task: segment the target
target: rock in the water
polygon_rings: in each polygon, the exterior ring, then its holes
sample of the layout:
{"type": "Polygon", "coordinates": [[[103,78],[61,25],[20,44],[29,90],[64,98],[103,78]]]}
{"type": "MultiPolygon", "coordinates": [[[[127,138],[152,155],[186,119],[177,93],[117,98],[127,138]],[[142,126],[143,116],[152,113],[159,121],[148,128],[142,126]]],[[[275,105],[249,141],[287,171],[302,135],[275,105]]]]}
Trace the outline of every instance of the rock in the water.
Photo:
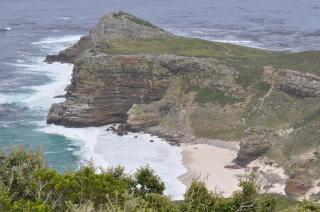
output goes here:
{"type": "Polygon", "coordinates": [[[125,125],[120,125],[113,131],[119,136],[127,135],[128,133],[128,127],[125,125]]]}
{"type": "Polygon", "coordinates": [[[65,96],[63,95],[58,95],[53,98],[65,98],[65,96]]]}

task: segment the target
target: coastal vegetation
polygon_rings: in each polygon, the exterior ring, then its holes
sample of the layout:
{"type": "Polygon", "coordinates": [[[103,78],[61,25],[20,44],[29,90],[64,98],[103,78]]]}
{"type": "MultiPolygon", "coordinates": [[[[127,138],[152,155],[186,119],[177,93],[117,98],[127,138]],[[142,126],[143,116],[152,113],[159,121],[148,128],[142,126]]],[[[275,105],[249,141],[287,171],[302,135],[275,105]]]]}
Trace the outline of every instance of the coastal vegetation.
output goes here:
{"type": "Polygon", "coordinates": [[[183,200],[176,201],[164,194],[165,186],[161,180],[151,168],[147,166],[139,169],[133,174],[126,174],[124,169],[120,167],[106,169],[96,170],[90,165],[81,167],[78,171],[67,171],[62,174],[49,167],[44,159],[41,151],[25,151],[23,147],[19,147],[6,154],[1,154],[0,159],[0,211],[7,211],[119,211],[202,211],[259,211],[263,212],[272,211],[320,211],[320,205],[307,201],[299,202],[280,195],[266,194],[260,194],[255,176],[252,174],[243,179],[239,182],[240,190],[235,192],[231,197],[227,198],[222,197],[221,194],[212,192],[207,189],[204,182],[198,180],[194,180],[186,192],[183,200]]]}
{"type": "Polygon", "coordinates": [[[111,54],[149,54],[154,55],[167,54],[171,54],[183,56],[196,57],[213,58],[220,59],[220,62],[232,67],[240,73],[239,77],[237,80],[238,83],[246,87],[251,85],[255,80],[259,80],[263,73],[263,67],[271,64],[276,68],[292,69],[312,73],[319,74],[319,69],[320,63],[318,59],[320,56],[320,52],[314,51],[294,53],[284,52],[278,52],[241,46],[225,43],[209,41],[195,38],[189,38],[177,36],[172,37],[167,37],[140,39],[114,39],[110,41],[104,41],[98,46],[100,47],[99,51],[111,54]]]}
{"type": "Polygon", "coordinates": [[[134,130],[148,132],[170,140],[176,143],[192,143],[205,142],[218,139],[225,142],[234,141],[240,144],[240,149],[234,161],[238,166],[244,166],[259,158],[285,170],[285,190],[288,195],[302,198],[310,195],[319,196],[320,161],[319,157],[320,95],[320,51],[296,52],[283,52],[241,46],[237,45],[185,37],[175,35],[125,12],[115,12],[104,16],[95,28],[86,36],[82,37],[78,43],[56,55],[47,55],[47,62],[68,62],[74,64],[73,79],[67,89],[66,101],[52,105],[47,118],[48,123],[74,127],[93,126],[101,126],[112,123],[121,123],[134,130]]]}

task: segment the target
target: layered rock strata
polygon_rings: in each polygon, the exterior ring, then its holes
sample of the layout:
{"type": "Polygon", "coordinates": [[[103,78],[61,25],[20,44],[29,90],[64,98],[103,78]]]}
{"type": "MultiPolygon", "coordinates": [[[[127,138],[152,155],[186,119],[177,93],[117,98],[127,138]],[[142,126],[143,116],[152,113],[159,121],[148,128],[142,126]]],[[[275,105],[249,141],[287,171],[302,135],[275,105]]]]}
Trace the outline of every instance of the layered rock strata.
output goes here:
{"type": "Polygon", "coordinates": [[[290,175],[286,190],[291,196],[303,196],[309,191],[312,179],[320,178],[318,170],[320,159],[313,155],[309,163],[304,156],[305,152],[317,152],[319,135],[318,130],[320,126],[320,77],[318,76],[316,56],[308,57],[308,55],[318,53],[296,54],[278,53],[176,36],[134,16],[121,12],[105,15],[96,27],[86,36],[82,37],[78,43],[56,55],[47,55],[46,62],[58,62],[73,63],[74,67],[71,84],[66,88],[66,99],[63,103],[53,104],[48,115],[47,122],[71,127],[100,126],[111,123],[124,123],[126,129],[147,131],[169,139],[173,142],[198,142],[208,139],[233,140],[241,141],[239,154],[235,160],[238,166],[245,166],[259,157],[266,156],[286,168],[290,175]],[[305,173],[297,172],[305,163],[309,164],[308,182],[304,180],[305,173]],[[305,66],[295,63],[301,60],[305,66]]]}

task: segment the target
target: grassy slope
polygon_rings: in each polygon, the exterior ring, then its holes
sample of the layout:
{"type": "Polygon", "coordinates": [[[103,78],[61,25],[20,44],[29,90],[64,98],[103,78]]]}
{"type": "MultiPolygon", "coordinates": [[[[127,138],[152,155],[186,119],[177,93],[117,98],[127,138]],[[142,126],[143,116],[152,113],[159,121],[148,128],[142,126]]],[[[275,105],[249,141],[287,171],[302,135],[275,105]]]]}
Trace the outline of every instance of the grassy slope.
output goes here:
{"type": "Polygon", "coordinates": [[[240,74],[238,81],[242,86],[249,86],[252,82],[260,77],[264,66],[268,65],[272,65],[277,68],[281,68],[294,69],[302,71],[307,71],[313,73],[318,73],[320,65],[320,52],[285,53],[281,53],[246,47],[223,43],[207,41],[193,38],[175,37],[168,37],[166,38],[136,40],[114,40],[108,44],[112,46],[109,48],[103,49],[104,52],[112,54],[134,54],[138,53],[149,54],[174,54],[183,56],[206,57],[212,57],[220,59],[222,63],[235,68],[240,74]]]}
{"type": "MultiPolygon", "coordinates": [[[[256,93],[257,99],[265,94],[269,90],[270,86],[262,80],[263,67],[270,65],[276,68],[299,70],[299,71],[320,74],[320,52],[312,51],[296,53],[276,52],[246,47],[223,43],[207,41],[199,39],[174,36],[165,38],[132,40],[114,40],[101,46],[109,46],[99,51],[110,54],[151,54],[155,55],[164,54],[172,54],[184,56],[203,57],[210,57],[217,58],[222,64],[233,68],[240,73],[235,82],[244,88],[249,88],[256,93]]],[[[302,152],[302,149],[307,149],[319,145],[317,133],[312,133],[320,127],[319,114],[319,109],[318,99],[298,99],[289,96],[283,93],[275,93],[265,102],[266,106],[260,111],[251,112],[251,108],[247,109],[248,116],[246,117],[248,121],[247,126],[272,129],[276,129],[288,123],[294,126],[298,124],[305,126],[290,138],[283,139],[281,146],[284,155],[277,158],[281,162],[287,162],[282,158],[291,158],[302,152]],[[307,142],[299,142],[309,134],[313,134],[307,142]]],[[[235,127],[230,130],[220,130],[214,125],[210,128],[210,122],[230,122],[232,116],[220,114],[222,116],[209,114],[207,108],[200,106],[198,112],[194,114],[193,118],[195,134],[202,137],[226,139],[240,139],[243,135],[243,131],[246,126],[235,127]]],[[[208,103],[223,105],[236,103],[237,101],[220,93],[201,88],[194,87],[190,89],[197,92],[195,100],[201,105],[208,103]]],[[[320,159],[312,162],[311,168],[319,165],[320,159]]],[[[234,114],[235,120],[239,120],[240,116],[234,114]]],[[[252,103],[253,107],[259,103],[257,101],[252,103]]],[[[297,165],[290,164],[288,167],[293,167],[297,165]]]]}

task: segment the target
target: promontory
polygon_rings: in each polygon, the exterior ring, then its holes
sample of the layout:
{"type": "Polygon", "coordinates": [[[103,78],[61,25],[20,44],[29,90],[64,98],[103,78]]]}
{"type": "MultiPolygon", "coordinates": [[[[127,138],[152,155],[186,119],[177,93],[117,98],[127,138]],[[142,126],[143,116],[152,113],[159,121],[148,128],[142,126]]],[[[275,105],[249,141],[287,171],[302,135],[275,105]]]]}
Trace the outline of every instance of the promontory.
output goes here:
{"type": "Polygon", "coordinates": [[[240,151],[234,161],[239,167],[244,167],[252,161],[262,156],[284,168],[289,178],[286,183],[286,192],[288,196],[299,197],[304,196],[313,188],[319,186],[320,172],[320,52],[313,51],[293,53],[277,52],[191,38],[177,36],[132,15],[122,12],[116,12],[104,16],[97,25],[87,36],[83,36],[75,45],[62,51],[57,55],[47,55],[46,62],[61,62],[74,64],[71,84],[66,89],[66,98],[64,102],[52,105],[47,119],[47,123],[75,127],[100,126],[112,123],[123,123],[128,129],[149,132],[174,142],[199,143],[214,139],[240,142],[240,151]]]}

